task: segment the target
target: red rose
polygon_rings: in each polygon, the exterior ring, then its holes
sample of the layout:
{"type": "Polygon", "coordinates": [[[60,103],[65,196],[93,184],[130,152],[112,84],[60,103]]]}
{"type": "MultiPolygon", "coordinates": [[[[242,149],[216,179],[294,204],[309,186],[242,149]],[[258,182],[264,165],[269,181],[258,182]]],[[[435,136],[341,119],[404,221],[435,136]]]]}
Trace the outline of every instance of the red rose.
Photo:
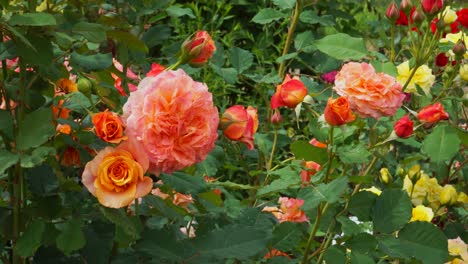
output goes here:
{"type": "Polygon", "coordinates": [[[468,28],[468,8],[464,8],[462,9],[461,9],[456,12],[457,16],[457,21],[463,26],[467,28],[468,28]]]}
{"type": "Polygon", "coordinates": [[[412,135],[413,131],[413,127],[414,123],[409,119],[409,115],[406,115],[403,117],[394,124],[394,130],[397,136],[401,138],[406,138],[412,135]]]}

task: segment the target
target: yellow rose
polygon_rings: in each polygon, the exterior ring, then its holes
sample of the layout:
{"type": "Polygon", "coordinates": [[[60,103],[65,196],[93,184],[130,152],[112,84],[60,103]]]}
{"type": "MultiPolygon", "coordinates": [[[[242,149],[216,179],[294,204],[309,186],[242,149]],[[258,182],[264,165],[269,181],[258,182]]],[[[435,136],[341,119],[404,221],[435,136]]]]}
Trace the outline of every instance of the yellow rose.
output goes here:
{"type": "Polygon", "coordinates": [[[464,192],[460,192],[459,194],[458,192],[457,202],[463,204],[468,204],[468,197],[464,192]]]}
{"type": "Polygon", "coordinates": [[[457,202],[457,192],[455,188],[451,185],[449,183],[442,188],[440,195],[440,203],[444,205],[452,205],[457,202]]]}
{"type": "Polygon", "coordinates": [[[419,205],[412,209],[412,216],[410,220],[410,222],[417,221],[422,221],[431,222],[431,221],[434,216],[434,214],[431,208],[423,206],[424,205],[419,205]]]}
{"type": "Polygon", "coordinates": [[[130,205],[135,199],[145,196],[151,191],[153,183],[151,178],[143,175],[148,168],[148,160],[146,156],[141,154],[139,149],[128,142],[124,142],[116,148],[107,147],[100,151],[96,157],[86,165],[82,177],[82,182],[87,188],[98,200],[104,206],[114,208],[119,208],[130,205]]]}
{"type": "Polygon", "coordinates": [[[450,8],[450,6],[447,6],[444,11],[442,15],[444,20],[445,25],[446,24],[450,24],[456,21],[457,19],[457,15],[455,11],[450,8]]]}
{"type": "Polygon", "coordinates": [[[379,195],[383,192],[382,191],[374,186],[370,187],[372,188],[366,188],[359,190],[362,191],[366,191],[371,192],[377,195],[377,196],[381,196],[379,195]]]}
{"type": "Polygon", "coordinates": [[[381,181],[385,184],[387,184],[391,182],[392,182],[393,179],[392,176],[389,171],[388,168],[382,168],[380,171],[380,177],[381,181]]]}
{"type": "Polygon", "coordinates": [[[459,72],[460,77],[465,81],[468,81],[468,64],[464,64],[462,65],[461,66],[459,72]]]}
{"type": "MultiPolygon", "coordinates": [[[[419,85],[426,95],[428,95],[433,84],[435,80],[435,76],[432,74],[432,70],[426,65],[421,65],[416,71],[405,90],[405,92],[409,92],[412,93],[417,94],[416,85],[419,85]]],[[[397,80],[401,85],[404,85],[408,79],[410,75],[412,70],[409,66],[409,61],[406,61],[397,66],[398,73],[397,80]]]]}
{"type": "MultiPolygon", "coordinates": [[[[434,211],[440,208],[440,194],[443,188],[438,184],[437,179],[431,178],[421,170],[421,176],[419,180],[413,185],[410,180],[408,176],[405,177],[404,182],[403,189],[407,191],[408,195],[412,195],[411,200],[414,205],[422,205],[426,202],[434,211]]],[[[437,211],[441,213],[441,210],[437,211]]]]}
{"type": "MultiPolygon", "coordinates": [[[[448,43],[450,42],[454,44],[458,43],[459,40],[463,41],[464,43],[468,43],[468,37],[465,33],[464,36],[462,31],[461,31],[457,33],[452,33],[446,34],[445,38],[442,38],[440,39],[440,43],[448,43]]],[[[468,50],[467,50],[464,55],[464,59],[468,59],[468,50]]],[[[449,54],[450,52],[452,57],[454,55],[452,51],[450,50],[449,49],[449,54]]]]}
{"type": "Polygon", "coordinates": [[[448,239],[448,250],[450,255],[453,256],[458,256],[462,257],[463,260],[468,260],[468,251],[467,246],[463,240],[459,237],[458,237],[454,239],[448,239]]]}

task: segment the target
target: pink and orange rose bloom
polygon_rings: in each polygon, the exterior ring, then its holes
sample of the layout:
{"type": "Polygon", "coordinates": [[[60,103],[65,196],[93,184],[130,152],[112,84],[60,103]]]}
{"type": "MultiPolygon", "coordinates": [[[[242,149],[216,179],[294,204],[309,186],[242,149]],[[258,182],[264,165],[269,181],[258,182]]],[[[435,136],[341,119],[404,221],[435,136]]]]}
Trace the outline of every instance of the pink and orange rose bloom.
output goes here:
{"type": "Polygon", "coordinates": [[[151,177],[143,176],[148,168],[148,160],[146,154],[141,151],[138,147],[127,141],[118,146],[117,148],[107,147],[100,151],[94,159],[86,164],[85,169],[82,175],[82,181],[92,195],[94,195],[103,206],[114,208],[121,208],[129,205],[136,199],[146,195],[151,191],[153,184],[151,177]]]}
{"type": "Polygon", "coordinates": [[[204,160],[210,151],[214,148],[214,144],[217,137],[217,129],[219,121],[218,110],[213,104],[212,96],[205,84],[195,81],[181,69],[176,71],[163,71],[155,77],[146,77],[140,83],[137,90],[131,94],[123,108],[123,119],[126,124],[126,132],[129,139],[141,147],[142,151],[149,157],[149,171],[157,175],[162,172],[170,173],[204,160]]]}
{"type": "Polygon", "coordinates": [[[324,116],[327,123],[332,126],[340,126],[350,122],[354,121],[356,117],[351,111],[348,101],[345,97],[340,97],[336,99],[330,98],[328,100],[327,105],[324,111],[324,116]]]}
{"type": "Polygon", "coordinates": [[[384,73],[376,73],[374,68],[369,63],[362,63],[350,62],[345,64],[336,76],[334,89],[339,95],[344,97],[348,100],[351,110],[359,114],[360,117],[370,117],[378,119],[382,116],[390,116],[394,115],[397,109],[401,106],[405,96],[402,90],[402,86],[391,76],[384,73]]]}
{"type": "Polygon", "coordinates": [[[127,139],[127,136],[124,135],[125,126],[121,118],[117,114],[110,112],[106,109],[105,111],[93,115],[91,120],[94,126],[94,131],[96,135],[104,141],[111,143],[119,143],[122,141],[127,139]]]}
{"type": "Polygon", "coordinates": [[[254,135],[258,128],[258,121],[257,110],[251,106],[245,108],[241,105],[234,105],[225,110],[222,116],[221,123],[221,127],[225,136],[231,140],[238,141],[245,143],[251,151],[254,147],[254,135]]]}
{"type": "Polygon", "coordinates": [[[275,109],[279,107],[285,106],[289,108],[295,108],[298,104],[302,102],[307,94],[307,89],[303,83],[296,77],[292,78],[287,74],[282,84],[278,85],[276,91],[271,100],[271,108],[275,109]]]}
{"type": "Polygon", "coordinates": [[[262,211],[271,213],[278,219],[280,223],[283,222],[306,222],[308,221],[307,217],[304,212],[299,208],[304,204],[304,200],[300,199],[291,198],[285,197],[280,197],[278,201],[280,204],[280,208],[274,207],[265,207],[262,211]]]}

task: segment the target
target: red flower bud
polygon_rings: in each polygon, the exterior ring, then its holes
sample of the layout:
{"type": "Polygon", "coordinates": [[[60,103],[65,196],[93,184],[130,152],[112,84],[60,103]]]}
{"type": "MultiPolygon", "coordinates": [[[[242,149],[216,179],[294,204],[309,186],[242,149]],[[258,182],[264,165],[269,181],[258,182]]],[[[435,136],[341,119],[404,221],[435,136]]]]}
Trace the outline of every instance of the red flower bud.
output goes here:
{"type": "Polygon", "coordinates": [[[397,136],[401,138],[406,138],[412,135],[413,131],[413,127],[414,123],[409,119],[409,115],[406,115],[403,117],[394,124],[394,130],[397,136]]]}
{"type": "Polygon", "coordinates": [[[204,31],[197,31],[193,36],[185,41],[182,45],[182,56],[187,60],[189,64],[196,67],[204,65],[212,56],[216,49],[214,42],[208,32],[204,31]]]}
{"type": "Polygon", "coordinates": [[[415,11],[411,13],[411,22],[417,25],[423,22],[425,18],[424,14],[420,12],[417,11],[417,10],[413,10],[415,11]]]}
{"type": "Polygon", "coordinates": [[[295,108],[298,104],[302,102],[304,98],[307,94],[307,89],[303,83],[298,79],[292,78],[287,74],[282,84],[277,86],[276,91],[271,100],[271,109],[275,109],[282,106],[285,106],[289,108],[295,108]]]}
{"type": "Polygon", "coordinates": [[[224,135],[231,140],[244,142],[251,151],[254,147],[253,143],[254,139],[254,135],[258,128],[258,121],[257,110],[249,105],[246,110],[242,105],[235,105],[225,110],[227,111],[223,113],[220,125],[223,130],[224,135]]]}
{"type": "Polygon", "coordinates": [[[444,109],[441,103],[436,103],[432,105],[429,105],[420,110],[418,114],[418,119],[422,122],[430,123],[434,123],[439,121],[441,120],[445,120],[449,118],[449,115],[444,109]]]}
{"type": "Polygon", "coordinates": [[[423,10],[426,14],[430,15],[434,15],[440,11],[442,9],[443,5],[443,0],[422,0],[421,2],[423,10]]]}
{"type": "Polygon", "coordinates": [[[351,112],[348,100],[344,97],[340,97],[336,99],[329,98],[324,113],[325,119],[328,124],[332,126],[339,126],[351,122],[355,120],[355,115],[351,112]]]}
{"type": "Polygon", "coordinates": [[[400,9],[407,13],[408,12],[413,8],[413,6],[410,0],[402,0],[400,4],[400,9]]]}
{"type": "Polygon", "coordinates": [[[452,49],[455,55],[461,57],[466,53],[466,47],[463,41],[459,40],[454,46],[453,49],[452,49]]]}
{"type": "Polygon", "coordinates": [[[399,18],[400,12],[395,2],[393,0],[392,2],[388,7],[386,11],[386,16],[389,20],[393,22],[397,20],[399,18]]]}
{"type": "Polygon", "coordinates": [[[283,119],[280,113],[276,108],[274,111],[274,113],[271,118],[271,123],[273,123],[275,125],[279,125],[283,120],[283,119]]]}

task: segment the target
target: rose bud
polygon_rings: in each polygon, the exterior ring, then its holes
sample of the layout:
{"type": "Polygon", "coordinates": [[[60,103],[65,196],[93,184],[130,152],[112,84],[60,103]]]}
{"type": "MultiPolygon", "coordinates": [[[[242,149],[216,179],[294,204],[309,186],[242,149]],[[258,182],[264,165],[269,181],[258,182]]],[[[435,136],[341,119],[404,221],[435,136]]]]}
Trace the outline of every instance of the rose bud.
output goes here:
{"type": "Polygon", "coordinates": [[[324,113],[325,119],[328,124],[332,126],[340,126],[347,123],[354,121],[356,117],[351,111],[348,101],[345,97],[340,97],[336,99],[329,98],[324,113]]]}
{"type": "Polygon", "coordinates": [[[413,5],[412,6],[411,0],[402,0],[400,4],[400,9],[407,13],[408,12],[412,9],[413,5]]]}
{"type": "Polygon", "coordinates": [[[287,74],[282,84],[277,86],[276,91],[271,100],[271,109],[275,109],[282,106],[285,106],[289,108],[295,108],[298,104],[302,102],[307,94],[307,89],[303,83],[297,78],[292,78],[287,74]]]}
{"type": "Polygon", "coordinates": [[[420,110],[417,116],[420,121],[423,122],[429,123],[433,123],[437,122],[441,120],[447,120],[449,117],[449,115],[444,109],[441,103],[436,103],[432,105],[429,105],[420,110]]]}
{"type": "Polygon", "coordinates": [[[258,128],[258,121],[257,110],[249,105],[246,110],[242,105],[235,105],[225,110],[223,114],[220,124],[222,129],[225,136],[231,140],[244,142],[251,151],[254,147],[253,143],[254,139],[254,135],[258,128]]]}
{"type": "Polygon", "coordinates": [[[271,118],[271,123],[273,123],[275,125],[280,125],[283,120],[283,119],[280,113],[276,108],[274,111],[274,113],[271,118]]]}
{"type": "Polygon", "coordinates": [[[202,66],[207,63],[208,59],[210,59],[215,51],[216,51],[216,47],[214,42],[208,32],[204,31],[197,31],[193,36],[183,42],[182,47],[182,56],[183,60],[187,61],[191,66],[198,67],[202,66]]]}
{"type": "Polygon", "coordinates": [[[112,143],[119,143],[123,140],[127,140],[127,136],[124,135],[124,131],[125,127],[121,119],[116,113],[110,112],[107,109],[103,112],[97,113],[92,116],[92,122],[94,126],[94,131],[96,135],[104,141],[112,143]]]}
{"type": "Polygon", "coordinates": [[[461,58],[466,52],[466,47],[463,41],[459,40],[454,46],[452,50],[456,56],[461,58]]]}
{"type": "Polygon", "coordinates": [[[400,12],[395,2],[393,0],[392,2],[388,7],[386,11],[386,16],[390,21],[394,22],[399,18],[400,14],[400,12]]]}
{"type": "Polygon", "coordinates": [[[424,12],[429,15],[433,15],[437,13],[442,9],[443,5],[443,0],[423,0],[421,1],[422,7],[424,12]]]}
{"type": "Polygon", "coordinates": [[[414,123],[409,119],[409,115],[406,115],[403,117],[394,124],[394,130],[397,136],[401,138],[406,138],[411,136],[413,132],[413,127],[414,123]]]}
{"type": "Polygon", "coordinates": [[[425,15],[417,10],[415,9],[410,15],[412,23],[416,25],[418,25],[424,21],[425,17],[425,15]]]}

